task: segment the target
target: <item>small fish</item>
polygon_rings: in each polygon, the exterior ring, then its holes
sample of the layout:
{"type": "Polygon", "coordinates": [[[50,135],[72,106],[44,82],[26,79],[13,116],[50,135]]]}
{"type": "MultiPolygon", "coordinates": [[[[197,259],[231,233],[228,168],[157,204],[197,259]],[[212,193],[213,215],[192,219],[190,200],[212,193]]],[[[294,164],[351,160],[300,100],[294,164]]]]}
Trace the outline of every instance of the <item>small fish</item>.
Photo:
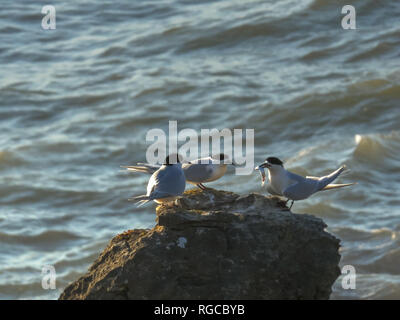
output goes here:
{"type": "Polygon", "coordinates": [[[259,170],[260,172],[261,177],[262,181],[262,186],[264,186],[265,182],[265,178],[266,176],[264,168],[260,166],[257,166],[255,169],[255,170],[259,170]]]}

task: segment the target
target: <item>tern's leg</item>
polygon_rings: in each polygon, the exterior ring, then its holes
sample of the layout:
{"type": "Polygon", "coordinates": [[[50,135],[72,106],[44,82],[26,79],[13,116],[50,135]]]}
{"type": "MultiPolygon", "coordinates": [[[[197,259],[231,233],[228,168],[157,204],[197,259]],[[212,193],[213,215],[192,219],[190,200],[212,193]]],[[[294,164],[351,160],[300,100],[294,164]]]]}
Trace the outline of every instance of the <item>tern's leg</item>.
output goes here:
{"type": "Polygon", "coordinates": [[[204,190],[205,189],[203,185],[200,183],[195,185],[202,190],[204,190]]]}
{"type": "MultiPolygon", "coordinates": [[[[292,200],[292,202],[289,208],[290,211],[294,203],[294,200],[292,200]]],[[[288,199],[288,201],[289,201],[289,200],[288,199]]]]}
{"type": "Polygon", "coordinates": [[[200,184],[203,188],[203,190],[207,189],[206,185],[205,187],[201,182],[200,184]]]}

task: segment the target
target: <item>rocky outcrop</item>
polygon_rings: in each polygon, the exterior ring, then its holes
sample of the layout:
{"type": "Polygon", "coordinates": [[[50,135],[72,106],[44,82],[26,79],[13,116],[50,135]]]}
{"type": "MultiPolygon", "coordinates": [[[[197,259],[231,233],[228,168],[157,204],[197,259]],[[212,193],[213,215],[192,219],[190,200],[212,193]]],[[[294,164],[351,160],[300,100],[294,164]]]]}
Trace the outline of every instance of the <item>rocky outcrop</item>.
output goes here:
{"type": "Polygon", "coordinates": [[[340,274],[338,265],[340,258],[338,251],[340,241],[324,230],[326,226],[321,219],[309,215],[291,213],[279,198],[253,194],[242,196],[229,192],[209,189],[205,191],[193,190],[185,192],[184,196],[170,205],[159,205],[156,210],[156,226],[149,230],[131,230],[114,237],[100,256],[89,269],[87,274],[68,286],[61,295],[59,299],[328,299],[331,292],[331,286],[340,274]]]}

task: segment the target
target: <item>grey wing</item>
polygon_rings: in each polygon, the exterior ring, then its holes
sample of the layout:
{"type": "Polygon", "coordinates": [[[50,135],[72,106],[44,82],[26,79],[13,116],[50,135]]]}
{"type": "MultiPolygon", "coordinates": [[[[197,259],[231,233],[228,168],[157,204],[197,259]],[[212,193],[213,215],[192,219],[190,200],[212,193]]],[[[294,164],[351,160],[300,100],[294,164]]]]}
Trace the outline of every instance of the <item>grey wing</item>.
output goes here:
{"type": "Polygon", "coordinates": [[[346,166],[343,166],[338,169],[330,174],[322,177],[317,180],[315,180],[315,177],[311,177],[308,179],[311,179],[315,181],[318,181],[318,190],[322,190],[324,188],[332,182],[345,170],[346,166]]]}
{"type": "Polygon", "coordinates": [[[209,164],[184,164],[182,167],[187,181],[193,182],[196,183],[201,183],[206,181],[211,178],[213,171],[209,164]]]}
{"type": "Polygon", "coordinates": [[[155,188],[149,192],[161,194],[164,196],[162,197],[169,196],[173,196],[180,195],[185,191],[186,182],[184,174],[182,169],[174,166],[175,167],[166,167],[162,168],[153,174],[149,182],[148,189],[151,182],[151,188],[155,188]]]}
{"type": "Polygon", "coordinates": [[[152,200],[174,196],[174,194],[161,190],[159,183],[158,185],[155,179],[150,179],[147,189],[147,193],[146,196],[149,197],[149,200],[152,200]]]}
{"type": "Polygon", "coordinates": [[[304,177],[289,171],[287,171],[287,174],[290,179],[293,183],[299,182],[300,183],[304,182],[307,179],[304,177]]]}
{"type": "Polygon", "coordinates": [[[307,198],[317,191],[318,182],[315,180],[304,179],[304,181],[295,183],[288,187],[283,191],[283,195],[288,198],[292,200],[302,200],[307,198]]]}
{"type": "Polygon", "coordinates": [[[288,176],[293,183],[283,191],[283,195],[292,200],[302,200],[307,198],[318,190],[318,181],[313,179],[309,179],[293,173],[288,171],[288,176]]]}
{"type": "Polygon", "coordinates": [[[343,165],[342,167],[328,175],[319,178],[310,176],[306,177],[306,178],[290,173],[290,178],[297,181],[297,182],[284,190],[284,195],[290,199],[295,200],[302,200],[307,198],[316,192],[321,190],[335,180],[345,168],[343,165]]]}

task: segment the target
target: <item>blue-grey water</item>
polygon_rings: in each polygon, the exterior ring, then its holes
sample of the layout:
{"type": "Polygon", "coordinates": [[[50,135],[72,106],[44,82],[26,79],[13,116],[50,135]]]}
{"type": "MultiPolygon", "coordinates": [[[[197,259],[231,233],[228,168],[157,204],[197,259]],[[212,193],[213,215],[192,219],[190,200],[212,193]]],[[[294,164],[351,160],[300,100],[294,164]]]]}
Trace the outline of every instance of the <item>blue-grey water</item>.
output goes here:
{"type": "MultiPolygon", "coordinates": [[[[51,1],[42,4],[32,1],[8,1],[1,4],[0,17],[0,299],[55,299],[66,285],[83,274],[113,236],[127,229],[150,227],[155,224],[154,204],[139,208],[126,200],[131,196],[144,193],[148,176],[120,171],[119,166],[143,161],[149,143],[145,141],[147,130],[154,128],[168,129],[168,120],[178,120],[178,129],[227,128],[253,128],[255,132],[255,162],[260,162],[267,156],[277,156],[285,160],[286,167],[302,174],[323,175],[345,163],[351,170],[339,182],[359,182],[355,187],[323,193],[296,203],[292,210],[298,213],[310,213],[325,220],[329,231],[341,239],[341,266],[353,265],[357,271],[356,290],[343,290],[340,277],[333,287],[332,299],[400,299],[400,293],[400,2],[367,0],[339,1],[311,0],[225,0],[193,1],[185,0],[51,1]],[[351,3],[357,11],[357,30],[344,30],[341,26],[341,7],[351,3]],[[53,4],[56,9],[56,30],[43,30],[41,9],[43,4],[53,4]],[[44,265],[54,265],[57,275],[56,290],[43,290],[41,270],[44,265]]],[[[267,193],[261,187],[258,173],[240,177],[229,171],[224,177],[208,186],[245,194],[251,192],[267,193]]]]}

